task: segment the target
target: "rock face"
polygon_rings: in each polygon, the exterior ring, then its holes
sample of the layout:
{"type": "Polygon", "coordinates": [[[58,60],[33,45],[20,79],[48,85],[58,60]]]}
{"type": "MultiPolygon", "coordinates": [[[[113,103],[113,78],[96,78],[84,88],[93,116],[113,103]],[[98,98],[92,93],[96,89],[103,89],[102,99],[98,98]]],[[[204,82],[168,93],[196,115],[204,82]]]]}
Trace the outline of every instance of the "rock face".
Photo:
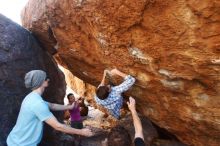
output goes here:
{"type": "Polygon", "coordinates": [[[95,87],[90,84],[87,83],[73,75],[70,71],[62,67],[60,67],[60,68],[64,74],[65,75],[65,79],[68,87],[69,87],[76,92],[79,96],[84,97],[86,97],[87,100],[91,100],[95,94],[95,87]]]}
{"type": "Polygon", "coordinates": [[[137,99],[137,106],[141,113],[150,118],[153,122],[174,134],[182,141],[187,144],[197,146],[216,146],[220,144],[220,79],[220,66],[211,62],[211,60],[220,57],[220,0],[175,0],[113,0],[109,1],[101,0],[46,0],[40,1],[30,0],[23,12],[23,25],[37,36],[46,48],[53,54],[57,53],[56,58],[60,64],[69,70],[77,77],[93,85],[97,86],[102,78],[102,73],[105,68],[111,68],[116,67],[125,72],[131,74],[136,77],[137,81],[135,85],[129,93],[137,99]]]}
{"type": "Polygon", "coordinates": [[[63,98],[65,94],[65,85],[63,73],[59,71],[55,62],[52,57],[41,48],[33,36],[26,30],[17,24],[16,24],[2,15],[0,15],[0,78],[0,113],[1,117],[0,124],[0,132],[1,130],[0,139],[0,146],[6,146],[6,138],[9,133],[15,124],[21,104],[22,100],[30,91],[25,88],[24,83],[24,77],[27,72],[34,69],[41,69],[46,71],[51,80],[50,85],[46,91],[44,97],[48,100],[52,102],[56,102],[63,103],[63,98]]]}
{"type": "MultiPolygon", "coordinates": [[[[143,125],[143,129],[144,137],[146,145],[148,145],[153,144],[153,140],[157,139],[158,138],[158,134],[156,130],[153,126],[151,122],[146,118],[142,117],[140,117],[141,120],[143,125]]],[[[101,127],[95,128],[94,127],[94,131],[96,131],[96,136],[89,138],[84,138],[82,141],[82,145],[85,146],[102,146],[101,143],[104,139],[108,137],[108,134],[110,131],[110,128],[107,133],[107,130],[100,129],[102,128],[101,127]]],[[[131,115],[129,115],[125,117],[116,125],[124,127],[128,132],[130,134],[131,138],[134,138],[134,130],[133,121],[131,115]]],[[[98,120],[98,118],[94,119],[90,123],[94,122],[93,124],[93,126],[97,124],[95,124],[98,120]]],[[[175,145],[171,145],[169,146],[173,146],[175,145]]],[[[176,146],[180,146],[182,145],[178,145],[176,146]]],[[[89,119],[91,120],[93,119],[89,119]]],[[[88,122],[87,120],[86,122],[88,122]]]]}

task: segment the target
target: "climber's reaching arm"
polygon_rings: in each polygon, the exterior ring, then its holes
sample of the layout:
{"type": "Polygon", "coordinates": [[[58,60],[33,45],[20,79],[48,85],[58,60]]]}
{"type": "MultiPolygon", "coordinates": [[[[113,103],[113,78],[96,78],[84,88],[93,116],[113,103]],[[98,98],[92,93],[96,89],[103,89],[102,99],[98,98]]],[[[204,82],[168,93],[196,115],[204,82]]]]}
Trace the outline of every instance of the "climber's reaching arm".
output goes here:
{"type": "Polygon", "coordinates": [[[120,76],[124,78],[124,81],[120,84],[116,86],[114,86],[115,91],[118,91],[116,92],[121,93],[127,91],[135,82],[135,78],[130,75],[126,74],[122,72],[117,69],[114,69],[110,71],[111,75],[116,75],[120,76]]]}
{"type": "Polygon", "coordinates": [[[106,68],[104,71],[102,80],[99,86],[97,87],[101,86],[104,86],[105,84],[105,78],[107,73],[109,73],[109,72],[106,68]]]}
{"type": "Polygon", "coordinates": [[[144,140],[143,131],[142,125],[139,117],[138,116],[135,105],[136,104],[134,98],[130,97],[129,100],[129,102],[127,102],[129,110],[130,110],[132,115],[134,127],[135,127],[135,138],[140,138],[144,140]]]}

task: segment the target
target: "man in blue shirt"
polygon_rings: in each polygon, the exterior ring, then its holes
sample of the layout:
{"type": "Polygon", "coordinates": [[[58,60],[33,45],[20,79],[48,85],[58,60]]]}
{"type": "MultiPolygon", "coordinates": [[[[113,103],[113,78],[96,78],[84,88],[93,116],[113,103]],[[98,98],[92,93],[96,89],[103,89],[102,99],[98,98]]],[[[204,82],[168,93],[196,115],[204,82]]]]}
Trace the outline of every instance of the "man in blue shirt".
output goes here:
{"type": "Polygon", "coordinates": [[[96,95],[95,98],[96,102],[104,107],[110,112],[112,116],[118,119],[119,119],[120,115],[120,110],[123,104],[123,100],[122,93],[128,90],[135,82],[135,78],[120,71],[116,69],[110,70],[112,71],[104,70],[104,72],[103,77],[101,83],[98,87],[96,91],[96,95]],[[124,80],[120,85],[116,86],[105,85],[105,78],[107,73],[111,75],[116,75],[120,76],[124,78],[124,80]]]}
{"type": "Polygon", "coordinates": [[[61,105],[47,102],[43,100],[41,96],[43,93],[46,87],[48,87],[49,83],[49,78],[46,77],[46,73],[44,71],[40,70],[32,70],[25,75],[25,84],[26,88],[29,88],[33,91],[27,95],[24,99],[21,105],[21,107],[16,124],[8,136],[7,141],[7,145],[10,146],[37,146],[37,144],[41,141],[43,130],[43,122],[45,122],[55,129],[59,131],[60,131],[71,134],[75,134],[87,136],[92,136],[92,133],[90,129],[77,129],[69,127],[63,124],[58,122],[57,120],[50,111],[49,109],[57,111],[62,110],[68,110],[73,109],[74,105],[75,104],[64,106],[66,105],[61,105]]]}

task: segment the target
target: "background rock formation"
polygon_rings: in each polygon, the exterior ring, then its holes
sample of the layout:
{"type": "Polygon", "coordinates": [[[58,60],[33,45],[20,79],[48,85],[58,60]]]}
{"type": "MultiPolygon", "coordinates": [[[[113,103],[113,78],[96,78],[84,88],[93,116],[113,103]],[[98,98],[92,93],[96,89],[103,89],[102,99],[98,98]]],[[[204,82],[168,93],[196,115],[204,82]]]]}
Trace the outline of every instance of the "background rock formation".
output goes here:
{"type": "Polygon", "coordinates": [[[65,79],[68,87],[69,87],[80,96],[84,97],[88,100],[92,100],[94,95],[95,95],[95,87],[90,84],[87,83],[73,75],[70,71],[60,66],[60,68],[64,74],[65,75],[65,79]]]}
{"type": "Polygon", "coordinates": [[[0,14],[0,116],[1,114],[0,123],[0,146],[6,146],[6,138],[9,133],[15,124],[21,104],[23,99],[30,91],[25,88],[24,83],[24,77],[27,72],[34,69],[41,69],[46,71],[51,80],[50,85],[46,91],[44,95],[45,99],[49,101],[59,103],[63,103],[63,98],[65,94],[65,86],[64,77],[62,73],[58,68],[55,62],[50,54],[46,53],[39,45],[33,36],[26,30],[0,14]]]}
{"type": "Polygon", "coordinates": [[[220,77],[220,66],[212,63],[211,60],[220,57],[220,0],[205,0],[201,1],[195,0],[114,0],[109,1],[101,0],[42,0],[40,1],[30,0],[23,12],[23,25],[37,36],[42,43],[48,50],[52,54],[56,54],[57,61],[79,78],[93,85],[97,86],[102,76],[102,71],[106,68],[111,68],[116,67],[136,77],[137,81],[130,94],[136,98],[138,103],[138,108],[142,114],[149,117],[152,121],[176,135],[182,141],[189,145],[202,146],[216,146],[220,144],[220,77]]]}

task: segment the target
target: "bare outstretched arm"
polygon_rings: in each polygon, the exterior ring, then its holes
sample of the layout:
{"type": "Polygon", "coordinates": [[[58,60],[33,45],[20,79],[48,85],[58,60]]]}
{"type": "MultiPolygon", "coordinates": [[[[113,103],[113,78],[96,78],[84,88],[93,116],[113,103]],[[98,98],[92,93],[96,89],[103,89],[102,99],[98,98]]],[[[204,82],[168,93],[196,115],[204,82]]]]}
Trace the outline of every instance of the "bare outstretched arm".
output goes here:
{"type": "Polygon", "coordinates": [[[70,105],[64,105],[52,103],[48,102],[50,110],[57,111],[70,110],[74,108],[75,105],[76,107],[75,102],[70,105]]]}
{"type": "Polygon", "coordinates": [[[104,86],[105,84],[105,80],[107,72],[108,73],[110,73],[110,71],[106,69],[105,69],[103,73],[103,77],[101,82],[99,86],[104,86]]]}
{"type": "Polygon", "coordinates": [[[129,110],[130,110],[132,115],[134,127],[135,127],[135,138],[136,138],[138,137],[143,139],[144,141],[143,130],[142,125],[139,117],[138,116],[135,105],[136,105],[134,98],[130,97],[129,100],[129,102],[127,102],[129,110]]]}
{"type": "Polygon", "coordinates": [[[124,78],[128,75],[122,72],[117,69],[112,69],[110,72],[111,75],[116,75],[120,76],[124,78]]]}
{"type": "Polygon", "coordinates": [[[46,122],[46,123],[55,129],[62,132],[70,134],[75,134],[90,137],[88,136],[92,136],[93,134],[90,129],[86,128],[80,129],[70,128],[72,127],[67,126],[64,124],[59,123],[55,117],[53,115],[52,117],[44,121],[46,122]]]}

